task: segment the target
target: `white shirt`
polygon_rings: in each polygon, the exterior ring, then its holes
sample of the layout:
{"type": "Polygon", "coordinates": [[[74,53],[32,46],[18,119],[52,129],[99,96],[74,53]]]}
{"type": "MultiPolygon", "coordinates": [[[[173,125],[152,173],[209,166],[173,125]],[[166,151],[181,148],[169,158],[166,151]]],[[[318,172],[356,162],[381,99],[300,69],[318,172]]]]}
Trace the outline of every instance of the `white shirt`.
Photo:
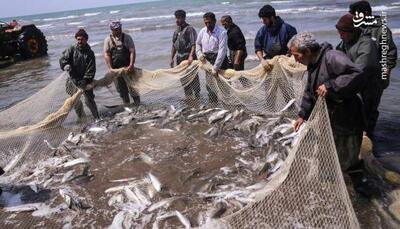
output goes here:
{"type": "Polygon", "coordinates": [[[199,33],[196,42],[196,51],[199,58],[201,54],[206,53],[218,53],[217,58],[214,64],[214,69],[217,70],[220,68],[223,62],[226,57],[228,48],[227,43],[227,31],[221,27],[216,24],[212,32],[207,31],[207,27],[202,28],[199,33]]]}

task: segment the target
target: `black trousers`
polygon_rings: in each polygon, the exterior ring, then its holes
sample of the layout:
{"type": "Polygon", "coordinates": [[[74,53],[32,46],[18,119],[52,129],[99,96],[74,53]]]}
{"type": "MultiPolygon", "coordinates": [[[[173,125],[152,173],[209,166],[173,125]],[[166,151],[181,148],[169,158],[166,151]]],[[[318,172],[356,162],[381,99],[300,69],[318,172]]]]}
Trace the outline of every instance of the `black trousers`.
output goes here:
{"type": "MultiPolygon", "coordinates": [[[[188,85],[185,79],[181,79],[181,83],[183,87],[184,85],[184,92],[186,96],[194,96],[197,98],[201,97],[200,96],[200,84],[199,77],[196,73],[196,75],[192,81],[188,85]]],[[[177,54],[176,60],[176,64],[178,65],[183,61],[188,59],[189,53],[185,54],[177,54]]],[[[192,59],[196,60],[197,58],[194,54],[194,58],[192,59]]]]}
{"type": "Polygon", "coordinates": [[[140,98],[139,94],[135,91],[135,89],[128,86],[124,78],[122,77],[118,77],[114,82],[116,88],[118,92],[124,103],[128,104],[130,101],[129,95],[132,97],[135,104],[140,104],[140,98]]]}
{"type": "Polygon", "coordinates": [[[364,101],[364,111],[366,115],[367,122],[367,126],[366,133],[367,131],[367,136],[372,139],[374,138],[374,132],[379,115],[379,111],[378,109],[381,99],[383,92],[383,85],[378,81],[375,82],[377,83],[372,83],[362,92],[362,96],[364,101]]]}
{"type": "MultiPolygon", "coordinates": [[[[95,96],[93,92],[93,89],[89,90],[85,90],[83,94],[85,98],[85,103],[87,107],[88,107],[92,114],[95,119],[99,119],[100,118],[95,100],[94,101],[95,96]]],[[[69,76],[66,82],[66,92],[71,96],[75,94],[78,90],[73,81],[69,76]]],[[[84,109],[81,100],[78,100],[75,105],[74,108],[77,115],[79,119],[83,118],[85,115],[84,109]]]]}
{"type": "MultiPolygon", "coordinates": [[[[211,76],[210,73],[206,72],[206,86],[208,93],[210,103],[211,102],[218,102],[218,98],[215,92],[216,92],[218,88],[213,79],[214,76],[211,76]]],[[[204,53],[206,60],[210,62],[210,63],[214,65],[218,55],[218,53],[204,53]]],[[[229,61],[227,57],[225,56],[224,60],[220,68],[220,70],[225,70],[229,68],[229,61]]]]}

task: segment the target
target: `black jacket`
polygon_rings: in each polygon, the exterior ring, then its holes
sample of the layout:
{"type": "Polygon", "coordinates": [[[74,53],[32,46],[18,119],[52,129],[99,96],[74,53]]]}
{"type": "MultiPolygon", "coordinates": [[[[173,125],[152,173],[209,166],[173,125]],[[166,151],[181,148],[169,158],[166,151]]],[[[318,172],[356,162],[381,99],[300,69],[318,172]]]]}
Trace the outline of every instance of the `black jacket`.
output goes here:
{"type": "Polygon", "coordinates": [[[327,43],[323,43],[316,63],[307,66],[308,76],[300,109],[299,116],[306,120],[308,119],[313,109],[318,97],[317,90],[320,85],[324,84],[329,91],[326,98],[332,129],[337,132],[344,134],[350,134],[356,131],[361,131],[365,124],[363,118],[362,105],[361,100],[357,94],[361,91],[365,83],[365,78],[361,76],[362,71],[341,51],[333,50],[331,45],[327,43]]]}
{"type": "Polygon", "coordinates": [[[80,48],[74,45],[64,51],[59,61],[62,71],[67,64],[71,66],[70,76],[75,82],[84,78],[88,80],[89,82],[92,81],[95,75],[96,71],[95,55],[90,46],[88,45],[82,48],[80,48]]]}

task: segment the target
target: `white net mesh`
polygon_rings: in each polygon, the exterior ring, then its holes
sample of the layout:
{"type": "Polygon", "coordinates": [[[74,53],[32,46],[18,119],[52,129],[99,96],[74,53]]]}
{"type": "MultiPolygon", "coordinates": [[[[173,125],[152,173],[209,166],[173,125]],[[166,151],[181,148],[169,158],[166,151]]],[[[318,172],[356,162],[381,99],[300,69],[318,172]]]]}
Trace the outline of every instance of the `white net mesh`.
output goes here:
{"type": "MultiPolygon", "coordinates": [[[[346,190],[337,156],[324,100],[319,99],[310,118],[297,143],[290,152],[280,170],[271,177],[265,186],[252,194],[257,200],[241,210],[218,220],[208,222],[204,227],[263,228],[290,228],[295,227],[304,228],[355,228],[359,226],[346,190]]],[[[141,101],[147,105],[172,105],[177,107],[185,105],[192,107],[207,103],[213,107],[223,107],[231,111],[244,109],[252,113],[267,115],[283,115],[283,108],[294,99],[299,102],[303,91],[303,76],[306,69],[287,56],[279,56],[250,70],[242,71],[225,70],[215,77],[210,74],[211,64],[195,60],[189,67],[186,61],[172,69],[162,69],[154,71],[135,69],[134,73],[128,73],[124,68],[108,73],[101,79],[95,80],[91,87],[100,88],[109,85],[118,77],[123,77],[129,86],[140,95],[141,101]],[[190,95],[184,93],[184,88],[192,90],[190,95]]],[[[0,112],[0,143],[1,165],[8,174],[14,174],[13,178],[17,183],[23,175],[24,165],[50,157],[54,151],[53,146],[57,146],[73,131],[80,130],[85,122],[77,123],[77,115],[72,111],[82,94],[81,89],[68,99],[65,87],[66,74],[63,74],[47,86],[29,98],[9,109],[0,112]]],[[[298,110],[295,105],[284,109],[285,117],[295,118],[298,110]]]]}

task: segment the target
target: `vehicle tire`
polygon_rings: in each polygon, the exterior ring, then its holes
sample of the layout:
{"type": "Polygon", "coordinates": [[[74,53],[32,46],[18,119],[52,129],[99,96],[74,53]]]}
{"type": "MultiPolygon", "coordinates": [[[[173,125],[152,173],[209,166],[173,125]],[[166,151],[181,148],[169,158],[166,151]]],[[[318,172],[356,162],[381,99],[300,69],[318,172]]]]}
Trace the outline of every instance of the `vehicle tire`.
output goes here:
{"type": "Polygon", "coordinates": [[[19,50],[20,55],[25,59],[28,59],[42,56],[47,55],[47,42],[44,35],[43,34],[40,30],[33,26],[28,26],[30,27],[23,28],[23,30],[21,34],[20,34],[18,38],[19,50]]]}

